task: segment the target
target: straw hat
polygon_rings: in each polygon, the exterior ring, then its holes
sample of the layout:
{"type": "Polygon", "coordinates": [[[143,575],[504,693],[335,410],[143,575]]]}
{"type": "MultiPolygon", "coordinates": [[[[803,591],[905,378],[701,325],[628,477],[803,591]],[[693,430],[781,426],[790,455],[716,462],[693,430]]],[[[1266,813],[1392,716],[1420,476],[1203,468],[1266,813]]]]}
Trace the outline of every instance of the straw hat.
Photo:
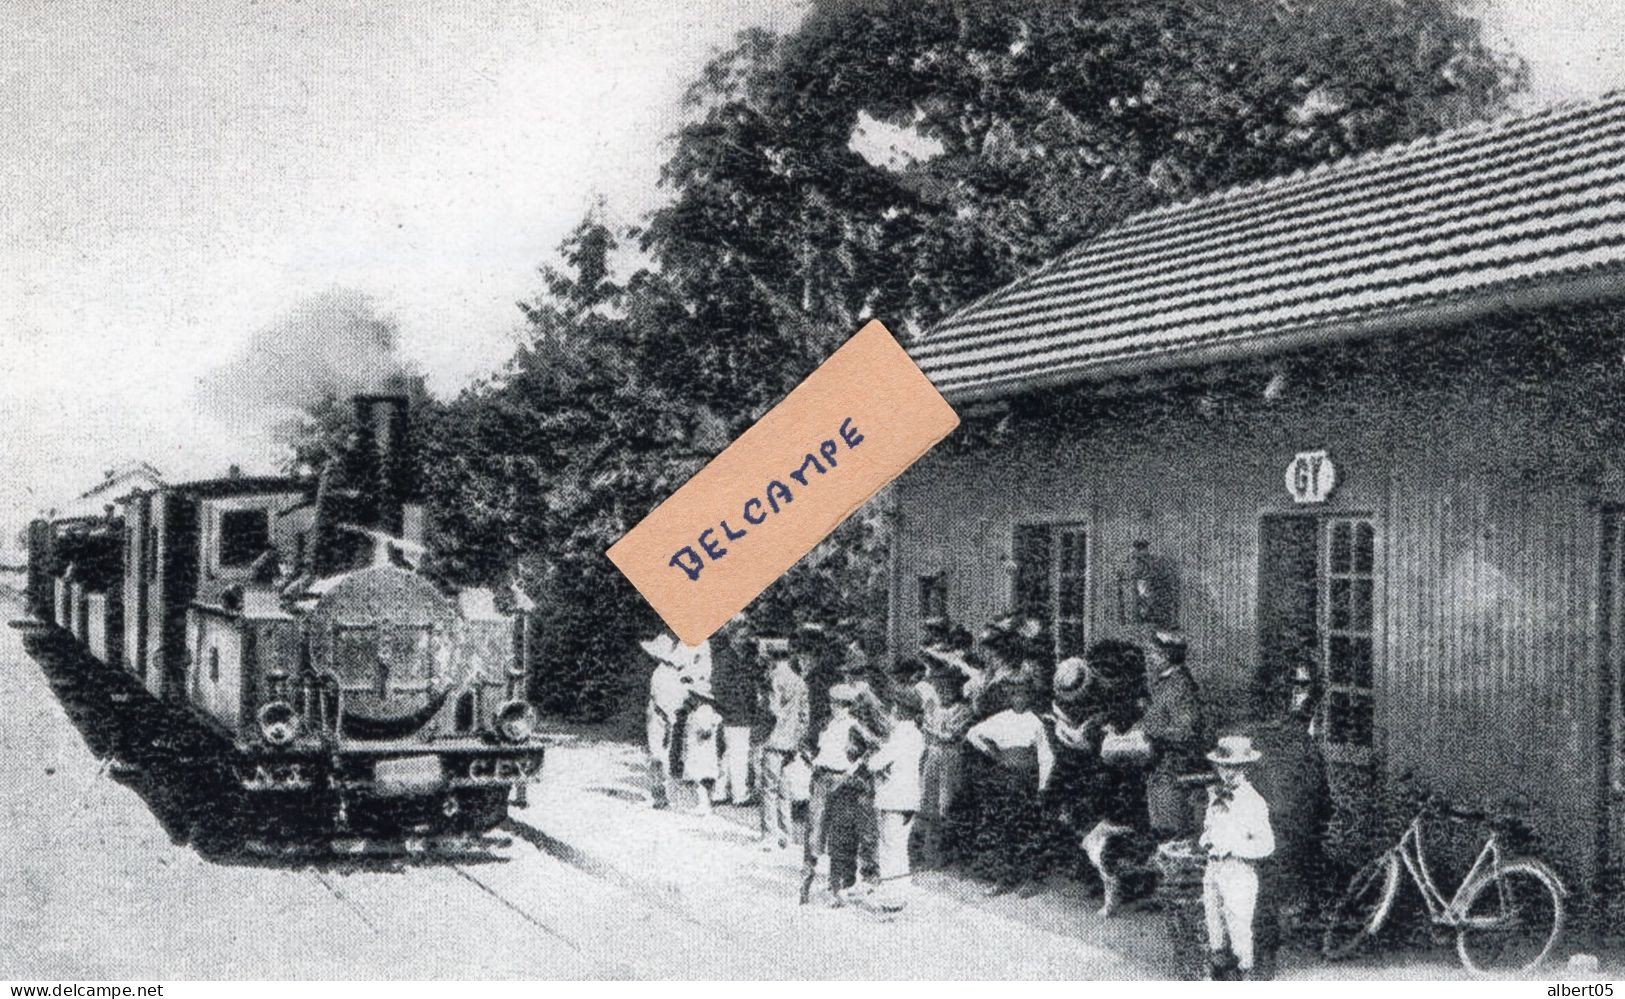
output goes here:
{"type": "Polygon", "coordinates": [[[641,648],[652,657],[663,662],[681,666],[676,654],[678,645],[677,640],[669,633],[664,632],[652,639],[644,640],[639,642],[641,648]]]}
{"type": "Polygon", "coordinates": [[[1057,665],[1053,681],[1054,696],[1058,699],[1066,699],[1081,694],[1088,680],[1089,670],[1086,660],[1079,656],[1073,656],[1062,661],[1057,665]]]}
{"type": "Polygon", "coordinates": [[[1231,766],[1249,764],[1261,759],[1262,755],[1253,745],[1250,737],[1243,735],[1229,735],[1218,738],[1216,749],[1208,753],[1205,757],[1212,763],[1231,766]]]}
{"type": "Polygon", "coordinates": [[[674,642],[674,660],[676,664],[688,671],[708,677],[712,670],[712,653],[709,640],[705,640],[695,646],[674,642]]]}

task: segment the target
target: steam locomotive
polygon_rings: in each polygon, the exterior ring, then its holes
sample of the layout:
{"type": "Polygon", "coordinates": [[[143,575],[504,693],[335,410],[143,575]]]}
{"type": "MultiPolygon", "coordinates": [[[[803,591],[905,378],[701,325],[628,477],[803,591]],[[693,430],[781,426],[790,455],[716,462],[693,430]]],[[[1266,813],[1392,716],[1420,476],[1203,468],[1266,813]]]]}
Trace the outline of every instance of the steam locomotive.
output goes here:
{"type": "Polygon", "coordinates": [[[349,448],[316,477],[230,477],[132,490],[101,516],[38,520],[30,525],[28,598],[35,615],[69,632],[105,665],[130,671],[153,697],[187,711],[222,738],[235,784],[257,801],[283,800],[300,793],[318,797],[341,828],[357,814],[411,816],[417,827],[482,832],[505,818],[510,791],[537,777],[545,754],[528,694],[526,614],[504,612],[489,589],[443,590],[421,572],[423,507],[413,499],[406,399],[391,395],[355,396],[355,432],[349,448]]]}

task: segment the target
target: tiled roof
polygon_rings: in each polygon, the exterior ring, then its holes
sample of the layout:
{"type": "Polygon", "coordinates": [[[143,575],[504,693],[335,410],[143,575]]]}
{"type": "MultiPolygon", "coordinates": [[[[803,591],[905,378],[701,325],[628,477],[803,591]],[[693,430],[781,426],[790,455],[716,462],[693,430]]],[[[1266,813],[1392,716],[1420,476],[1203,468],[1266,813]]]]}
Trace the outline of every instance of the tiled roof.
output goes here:
{"type": "Polygon", "coordinates": [[[951,400],[995,397],[1046,385],[1117,376],[1150,366],[1175,366],[1232,350],[1268,350],[1272,344],[1302,343],[1353,325],[1393,329],[1420,310],[1578,278],[1625,276],[1625,96],[1625,92],[1472,127],[1134,215],[1047,265],[950,316],[909,347],[919,366],[951,400]]]}

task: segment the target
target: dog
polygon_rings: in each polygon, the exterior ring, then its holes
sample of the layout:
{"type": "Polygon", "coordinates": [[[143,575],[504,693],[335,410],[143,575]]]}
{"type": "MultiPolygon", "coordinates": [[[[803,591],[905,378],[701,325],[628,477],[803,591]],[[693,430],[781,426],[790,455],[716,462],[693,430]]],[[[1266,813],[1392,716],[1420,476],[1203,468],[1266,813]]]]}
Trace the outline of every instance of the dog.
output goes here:
{"type": "Polygon", "coordinates": [[[1117,914],[1126,903],[1145,897],[1155,888],[1156,872],[1149,862],[1156,845],[1149,835],[1132,827],[1108,821],[1101,821],[1094,825],[1082,839],[1082,848],[1101,878],[1103,889],[1103,903],[1098,913],[1105,918],[1117,914]]]}

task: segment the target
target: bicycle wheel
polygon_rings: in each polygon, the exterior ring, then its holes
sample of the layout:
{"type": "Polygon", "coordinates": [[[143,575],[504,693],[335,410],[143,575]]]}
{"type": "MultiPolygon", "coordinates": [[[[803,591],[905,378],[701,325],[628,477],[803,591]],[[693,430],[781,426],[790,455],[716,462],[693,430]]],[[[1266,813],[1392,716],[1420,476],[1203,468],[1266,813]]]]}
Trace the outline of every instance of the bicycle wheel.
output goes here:
{"type": "Polygon", "coordinates": [[[1536,861],[1518,860],[1504,865],[1463,890],[1457,940],[1459,957],[1468,970],[1479,975],[1511,974],[1529,970],[1540,964],[1550,953],[1562,931],[1565,918],[1560,882],[1547,866],[1536,861]]]}
{"type": "Polygon", "coordinates": [[[1329,914],[1322,941],[1322,955],[1329,960],[1339,960],[1353,956],[1380,928],[1391,907],[1398,888],[1399,864],[1397,857],[1391,851],[1377,857],[1354,874],[1347,888],[1329,914]]]}

